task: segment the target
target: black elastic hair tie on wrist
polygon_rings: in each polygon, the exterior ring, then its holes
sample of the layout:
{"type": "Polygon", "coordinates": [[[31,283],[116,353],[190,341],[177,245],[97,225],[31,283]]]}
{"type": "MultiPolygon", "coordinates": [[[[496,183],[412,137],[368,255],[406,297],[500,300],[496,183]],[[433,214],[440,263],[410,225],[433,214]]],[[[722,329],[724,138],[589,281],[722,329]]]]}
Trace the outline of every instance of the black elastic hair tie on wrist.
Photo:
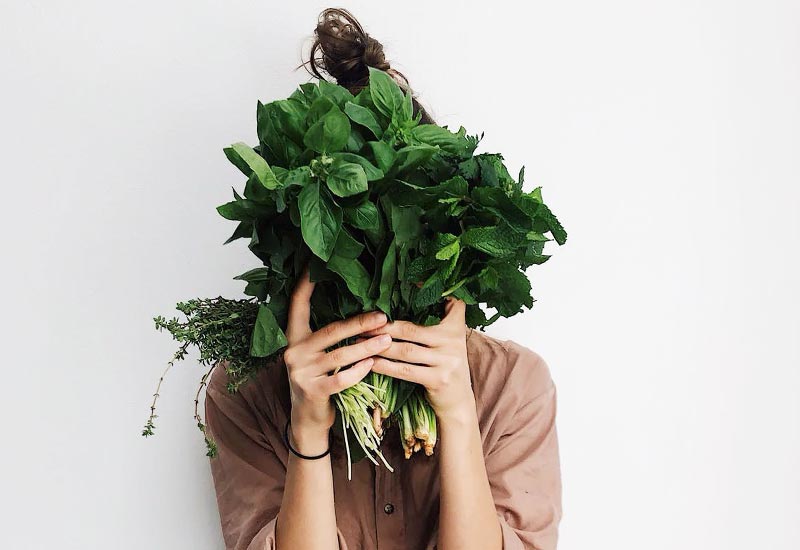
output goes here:
{"type": "Polygon", "coordinates": [[[284,440],[285,444],[291,453],[303,459],[310,460],[314,460],[322,458],[326,456],[330,453],[330,442],[328,449],[321,454],[312,456],[301,454],[297,450],[293,448],[289,440],[289,435],[290,419],[287,420],[284,430],[284,440]]]}

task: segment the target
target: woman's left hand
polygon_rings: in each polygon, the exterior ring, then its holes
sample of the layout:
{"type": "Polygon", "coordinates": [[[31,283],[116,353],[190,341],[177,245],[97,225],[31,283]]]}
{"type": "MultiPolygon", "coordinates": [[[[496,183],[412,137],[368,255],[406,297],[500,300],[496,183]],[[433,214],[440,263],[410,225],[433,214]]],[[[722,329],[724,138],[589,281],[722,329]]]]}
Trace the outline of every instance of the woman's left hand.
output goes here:
{"type": "Polygon", "coordinates": [[[372,371],[423,385],[427,391],[428,400],[439,418],[475,413],[475,403],[471,383],[466,344],[467,330],[465,319],[466,304],[462,300],[450,297],[445,305],[445,315],[438,325],[424,326],[406,321],[395,321],[364,333],[363,337],[389,333],[393,341],[388,349],[375,356],[372,371]]]}

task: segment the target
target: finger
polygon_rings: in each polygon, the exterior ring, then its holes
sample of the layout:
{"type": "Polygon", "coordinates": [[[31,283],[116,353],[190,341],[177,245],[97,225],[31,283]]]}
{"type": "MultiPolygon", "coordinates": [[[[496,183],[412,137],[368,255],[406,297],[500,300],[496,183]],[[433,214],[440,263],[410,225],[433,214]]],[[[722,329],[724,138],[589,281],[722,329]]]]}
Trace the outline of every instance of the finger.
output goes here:
{"type": "Polygon", "coordinates": [[[388,376],[420,384],[427,387],[432,385],[434,373],[432,368],[404,362],[394,361],[381,357],[375,357],[371,371],[388,376]]]}
{"type": "Polygon", "coordinates": [[[407,321],[393,321],[373,330],[363,333],[364,336],[372,336],[380,334],[389,334],[393,339],[413,342],[429,346],[435,345],[440,341],[435,326],[428,327],[420,325],[407,321]]]}
{"type": "Polygon", "coordinates": [[[445,315],[442,319],[441,323],[448,324],[454,323],[465,324],[466,304],[463,300],[450,296],[449,295],[445,307],[445,315]]]}
{"type": "Polygon", "coordinates": [[[392,345],[392,338],[388,335],[380,335],[368,339],[364,339],[357,343],[337,348],[325,354],[320,366],[321,372],[328,372],[338,367],[346,366],[386,350],[392,345]]]}
{"type": "Polygon", "coordinates": [[[318,383],[322,385],[322,390],[329,395],[340,392],[360,382],[370,371],[374,363],[374,359],[369,357],[360,361],[349,368],[332,375],[319,378],[318,383]]]}
{"type": "Polygon", "coordinates": [[[415,363],[425,365],[436,365],[436,352],[430,348],[418,345],[414,343],[394,341],[386,350],[380,352],[379,355],[388,359],[410,363],[415,363]]]}
{"type": "Polygon", "coordinates": [[[386,323],[387,317],[383,312],[376,311],[356,315],[347,319],[336,321],[325,326],[313,333],[309,340],[309,345],[312,345],[314,349],[323,350],[338,343],[347,338],[356,336],[365,332],[381,326],[386,323]]]}
{"type": "Polygon", "coordinates": [[[297,281],[291,297],[288,314],[287,331],[287,339],[296,341],[306,336],[310,333],[310,301],[315,285],[311,280],[307,265],[301,277],[297,281]]]}

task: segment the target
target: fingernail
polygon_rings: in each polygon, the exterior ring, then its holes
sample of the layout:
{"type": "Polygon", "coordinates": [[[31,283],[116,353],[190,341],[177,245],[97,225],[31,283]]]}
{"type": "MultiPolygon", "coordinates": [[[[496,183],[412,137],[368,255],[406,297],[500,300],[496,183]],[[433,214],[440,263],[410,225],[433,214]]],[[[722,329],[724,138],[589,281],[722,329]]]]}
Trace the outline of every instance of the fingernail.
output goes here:
{"type": "Polygon", "coordinates": [[[378,345],[384,346],[390,343],[392,339],[391,340],[391,336],[387,334],[383,334],[378,337],[376,341],[378,345]]]}
{"type": "Polygon", "coordinates": [[[374,359],[371,357],[364,359],[364,365],[367,367],[371,367],[374,363],[374,359]]]}
{"type": "Polygon", "coordinates": [[[381,322],[386,321],[386,315],[385,313],[381,311],[377,311],[372,314],[372,320],[376,322],[381,322]]]}

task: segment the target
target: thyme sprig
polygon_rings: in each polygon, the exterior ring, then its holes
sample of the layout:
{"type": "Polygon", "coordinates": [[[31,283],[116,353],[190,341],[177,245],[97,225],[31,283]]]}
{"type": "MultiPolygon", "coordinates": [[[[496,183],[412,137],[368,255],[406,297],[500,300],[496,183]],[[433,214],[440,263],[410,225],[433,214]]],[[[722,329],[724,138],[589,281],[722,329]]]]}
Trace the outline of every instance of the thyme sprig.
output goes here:
{"type": "Polygon", "coordinates": [[[258,311],[258,305],[255,298],[234,300],[221,297],[206,299],[197,298],[177,303],[176,308],[186,316],[185,321],[175,317],[168,320],[161,316],[153,317],[158,331],[167,330],[180,345],[159,379],[150,409],[150,415],[141,434],[146,437],[154,435],[157,402],[165,375],[177,361],[185,359],[191,346],[199,351],[198,363],[210,366],[201,379],[194,399],[194,418],[205,439],[208,457],[217,456],[217,446],[207,431],[199,410],[200,395],[215,367],[224,361],[228,380],[226,389],[233,394],[265,364],[265,359],[250,356],[250,338],[258,311]]]}

